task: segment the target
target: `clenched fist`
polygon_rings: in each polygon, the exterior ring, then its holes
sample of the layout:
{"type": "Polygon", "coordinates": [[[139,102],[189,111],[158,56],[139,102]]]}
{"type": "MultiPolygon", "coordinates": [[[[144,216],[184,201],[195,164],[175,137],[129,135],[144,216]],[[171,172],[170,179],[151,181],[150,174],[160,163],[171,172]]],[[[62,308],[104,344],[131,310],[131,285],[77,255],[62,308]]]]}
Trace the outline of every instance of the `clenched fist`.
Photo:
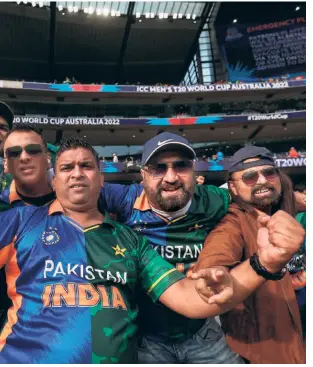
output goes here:
{"type": "Polygon", "coordinates": [[[258,221],[259,227],[257,241],[259,259],[261,263],[269,272],[274,273],[279,272],[288,262],[292,257],[300,248],[304,240],[305,232],[301,225],[290,215],[283,211],[279,210],[272,216],[259,216],[258,221]]]}

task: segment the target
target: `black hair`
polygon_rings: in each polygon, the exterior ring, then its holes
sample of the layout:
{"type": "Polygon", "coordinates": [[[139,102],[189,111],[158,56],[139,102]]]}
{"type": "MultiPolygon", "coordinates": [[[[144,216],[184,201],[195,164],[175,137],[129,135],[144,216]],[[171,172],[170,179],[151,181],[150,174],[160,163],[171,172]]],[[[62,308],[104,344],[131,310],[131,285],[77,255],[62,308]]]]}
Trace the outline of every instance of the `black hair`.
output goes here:
{"type": "Polygon", "coordinates": [[[5,142],[12,133],[17,132],[33,132],[39,135],[40,136],[44,147],[46,151],[48,150],[46,141],[42,133],[39,129],[32,125],[24,123],[17,123],[19,124],[14,124],[12,128],[5,137],[3,143],[3,147],[5,142]]]}
{"type": "Polygon", "coordinates": [[[206,176],[202,175],[204,174],[198,174],[200,175],[196,175],[196,179],[199,177],[203,177],[204,179],[203,185],[206,185],[207,184],[207,180],[206,176]]]}
{"type": "Polygon", "coordinates": [[[296,183],[294,187],[295,191],[299,192],[303,192],[302,193],[306,190],[306,184],[304,183],[296,183]]]}
{"type": "Polygon", "coordinates": [[[95,159],[97,163],[98,168],[100,168],[100,163],[99,156],[95,149],[86,141],[78,137],[71,137],[61,141],[61,143],[59,149],[56,154],[55,161],[55,166],[61,154],[65,152],[66,151],[74,149],[83,148],[91,152],[95,159]]]}

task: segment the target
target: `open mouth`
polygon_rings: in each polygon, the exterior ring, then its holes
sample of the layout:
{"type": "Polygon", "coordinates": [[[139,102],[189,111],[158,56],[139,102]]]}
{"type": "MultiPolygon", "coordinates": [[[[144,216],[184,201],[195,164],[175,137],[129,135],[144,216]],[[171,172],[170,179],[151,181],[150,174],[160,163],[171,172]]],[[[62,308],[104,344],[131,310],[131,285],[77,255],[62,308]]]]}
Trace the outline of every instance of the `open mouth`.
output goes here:
{"type": "Polygon", "coordinates": [[[162,189],[162,193],[164,196],[165,197],[169,197],[178,195],[182,192],[183,188],[181,187],[177,187],[175,188],[170,188],[162,189]]]}
{"type": "Polygon", "coordinates": [[[74,185],[70,185],[70,188],[78,189],[80,188],[84,188],[87,186],[83,184],[72,184],[74,185]]]}
{"type": "Polygon", "coordinates": [[[182,187],[180,186],[178,187],[172,187],[162,188],[162,191],[167,192],[175,192],[182,189],[182,187]]]}
{"type": "Polygon", "coordinates": [[[266,188],[262,188],[264,189],[260,189],[254,192],[254,195],[259,197],[262,196],[262,197],[265,196],[271,195],[272,191],[272,189],[266,188]]]}

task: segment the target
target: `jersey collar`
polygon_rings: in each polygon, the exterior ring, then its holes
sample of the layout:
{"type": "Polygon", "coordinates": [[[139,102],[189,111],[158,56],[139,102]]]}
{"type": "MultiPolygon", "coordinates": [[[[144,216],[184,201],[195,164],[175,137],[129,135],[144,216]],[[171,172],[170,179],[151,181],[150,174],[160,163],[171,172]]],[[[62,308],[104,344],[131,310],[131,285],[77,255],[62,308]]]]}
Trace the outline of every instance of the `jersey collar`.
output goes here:
{"type": "Polygon", "coordinates": [[[138,196],[134,204],[134,209],[136,209],[142,211],[152,210],[148,201],[148,199],[144,189],[143,188],[142,192],[139,197],[138,196]]]}
{"type": "Polygon", "coordinates": [[[21,197],[18,194],[16,190],[16,188],[15,181],[13,180],[10,186],[9,193],[9,200],[10,204],[11,204],[16,201],[22,201],[21,197]]]}
{"type": "MultiPolygon", "coordinates": [[[[64,214],[64,210],[57,198],[56,200],[53,201],[49,207],[48,216],[52,215],[56,213],[60,213],[64,214]]],[[[104,215],[104,219],[102,223],[103,224],[107,224],[115,228],[116,228],[116,225],[114,221],[112,220],[107,212],[105,212],[104,215]]]]}

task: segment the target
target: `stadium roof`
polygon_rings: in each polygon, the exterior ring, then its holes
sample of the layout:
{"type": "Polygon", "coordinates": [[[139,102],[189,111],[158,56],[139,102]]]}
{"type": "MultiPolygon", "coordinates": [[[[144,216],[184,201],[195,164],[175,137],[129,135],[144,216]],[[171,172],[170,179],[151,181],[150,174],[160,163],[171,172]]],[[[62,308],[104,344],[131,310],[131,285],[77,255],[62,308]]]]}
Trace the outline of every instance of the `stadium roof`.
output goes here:
{"type": "Polygon", "coordinates": [[[18,3],[0,3],[0,29],[1,35],[0,78],[43,81],[64,80],[66,76],[74,77],[81,82],[130,83],[154,84],[158,83],[175,84],[180,83],[196,51],[197,41],[204,23],[214,3],[210,2],[84,2],[71,1],[63,2],[25,2],[18,3]]]}
{"type": "MultiPolygon", "coordinates": [[[[179,20],[183,17],[191,18],[201,17],[205,4],[202,2],[168,2],[164,1],[160,2],[152,2],[146,1],[144,2],[135,2],[134,12],[135,14],[146,15],[150,18],[154,18],[155,16],[163,18],[176,15],[179,20]]],[[[80,9],[92,14],[94,12],[100,15],[107,15],[116,16],[127,15],[127,13],[130,2],[108,1],[57,1],[56,4],[59,10],[67,9],[71,12],[76,12],[80,9]]],[[[30,3],[45,6],[50,6],[50,1],[35,1],[30,3]]]]}

